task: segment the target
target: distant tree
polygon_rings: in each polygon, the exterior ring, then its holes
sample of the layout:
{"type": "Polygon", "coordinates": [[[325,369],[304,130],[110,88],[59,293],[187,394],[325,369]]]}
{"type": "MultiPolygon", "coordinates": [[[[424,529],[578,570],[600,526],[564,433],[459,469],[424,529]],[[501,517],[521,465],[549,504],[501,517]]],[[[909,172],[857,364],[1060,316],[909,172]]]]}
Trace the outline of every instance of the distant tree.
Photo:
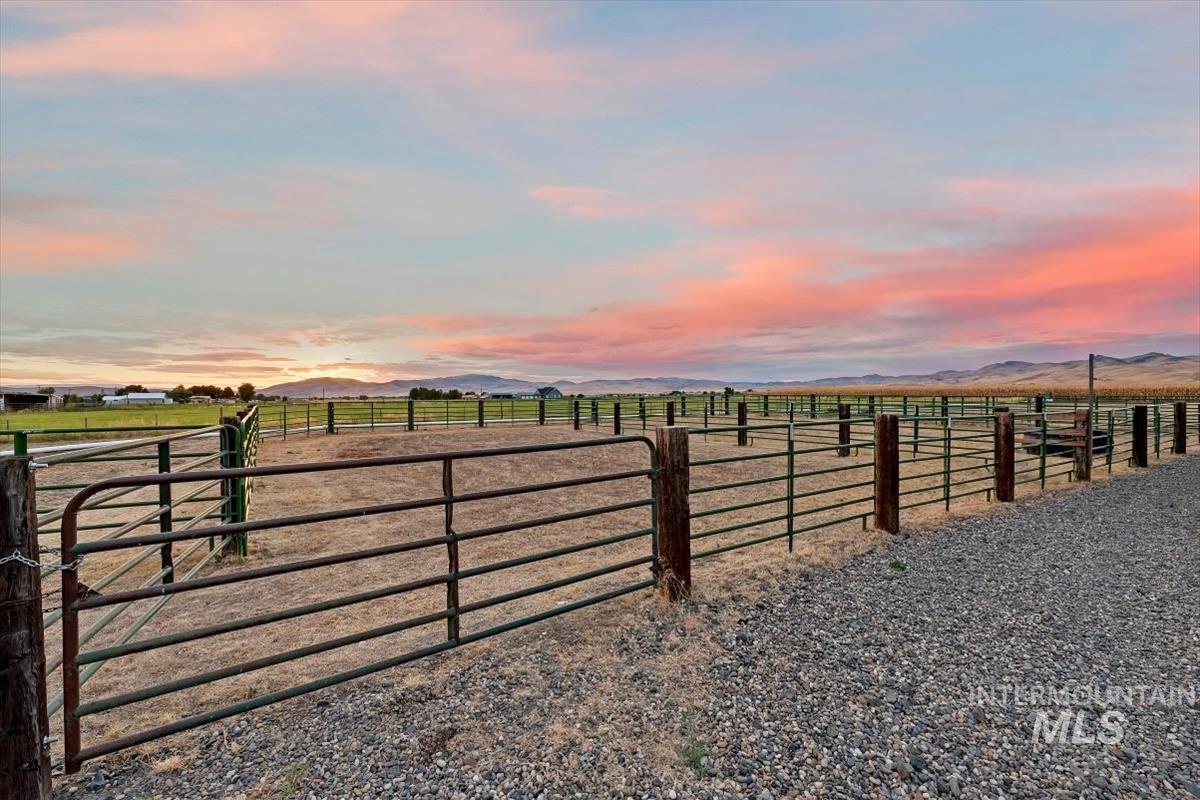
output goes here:
{"type": "Polygon", "coordinates": [[[227,386],[220,390],[219,396],[223,399],[234,399],[236,395],[233,389],[227,386]]]}
{"type": "Polygon", "coordinates": [[[409,399],[420,400],[455,399],[461,399],[463,395],[461,391],[456,389],[446,391],[424,387],[414,387],[410,389],[409,395],[409,399]]]}
{"type": "Polygon", "coordinates": [[[368,400],[368,396],[364,394],[360,394],[358,397],[359,400],[362,401],[368,400]]]}
{"type": "Polygon", "coordinates": [[[248,402],[254,397],[255,389],[253,383],[245,382],[238,387],[237,394],[238,398],[244,402],[248,402]]]}
{"type": "Polygon", "coordinates": [[[723,391],[724,391],[724,394],[728,395],[736,393],[735,392],[735,391],[732,387],[726,386],[723,391]]]}
{"type": "Polygon", "coordinates": [[[80,396],[74,393],[65,393],[62,398],[63,405],[75,405],[81,402],[80,396]]]}
{"type": "Polygon", "coordinates": [[[168,396],[176,403],[185,403],[190,395],[190,391],[181,384],[167,392],[168,396]]]}
{"type": "Polygon", "coordinates": [[[115,394],[121,396],[127,395],[131,393],[143,393],[148,390],[143,385],[137,384],[131,384],[120,388],[115,391],[115,394]]]}
{"type": "Polygon", "coordinates": [[[210,384],[206,385],[193,385],[187,388],[188,395],[199,395],[217,398],[221,396],[222,392],[221,388],[215,385],[210,384]]]}
{"type": "Polygon", "coordinates": [[[37,389],[37,394],[52,395],[56,392],[54,387],[41,387],[37,389]]]}
{"type": "Polygon", "coordinates": [[[267,396],[262,393],[263,392],[258,392],[255,396],[256,401],[257,400],[262,401],[267,399],[267,396]]]}

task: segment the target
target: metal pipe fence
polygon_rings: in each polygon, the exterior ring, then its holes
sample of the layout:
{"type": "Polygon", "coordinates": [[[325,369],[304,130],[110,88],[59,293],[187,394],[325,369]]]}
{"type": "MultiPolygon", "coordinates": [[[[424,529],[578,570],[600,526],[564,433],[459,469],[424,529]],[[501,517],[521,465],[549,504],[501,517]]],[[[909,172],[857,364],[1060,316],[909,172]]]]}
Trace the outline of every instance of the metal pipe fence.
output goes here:
{"type": "Polygon", "coordinates": [[[654,585],[653,575],[587,594],[538,613],[506,618],[469,631],[466,622],[480,611],[640,567],[657,569],[658,551],[655,493],[652,480],[658,467],[655,446],[643,436],[625,436],[571,442],[329,462],[153,474],[103,480],[74,495],[62,512],[62,547],[65,559],[92,558],[106,553],[155,551],[176,546],[197,550],[211,536],[226,544],[249,534],[264,535],[320,523],[427,509],[443,509],[443,531],[434,535],[318,557],[210,575],[197,575],[205,560],[172,581],[97,594],[82,586],[75,571],[62,572],[64,723],[67,772],[76,771],[84,761],[282,700],[363,676],[654,585]],[[274,476],[331,474],[371,468],[403,468],[430,463],[441,467],[442,493],[423,498],[263,519],[232,519],[205,529],[180,526],[151,533],[81,541],[79,517],[93,500],[110,492],[151,488],[172,493],[192,484],[206,486],[232,479],[248,481],[274,476]],[[135,640],[125,635],[101,647],[89,646],[91,628],[81,630],[87,616],[149,602],[153,612],[174,596],[284,576],[303,581],[312,569],[428,550],[445,550],[447,561],[443,571],[364,591],[357,588],[329,599],[135,640]],[[384,623],[360,632],[233,663],[126,692],[84,700],[80,689],[101,666],[138,653],[183,646],[187,643],[435,587],[445,588],[445,605],[439,610],[384,623]],[[162,725],[83,746],[81,719],[271,666],[435,624],[445,624],[444,638],[373,662],[187,716],[162,725]],[[466,492],[455,488],[455,467],[465,461],[640,444],[647,448],[642,468],[466,492]],[[465,505],[537,493],[630,480],[649,482],[644,497],[462,531],[455,523],[455,511],[465,505]],[[519,556],[472,564],[459,549],[462,543],[640,509],[649,514],[645,525],[519,556]],[[643,542],[644,551],[632,558],[624,552],[619,561],[467,602],[460,600],[459,587],[464,580],[485,576],[490,581],[504,571],[574,553],[597,552],[625,542],[643,542]]]}

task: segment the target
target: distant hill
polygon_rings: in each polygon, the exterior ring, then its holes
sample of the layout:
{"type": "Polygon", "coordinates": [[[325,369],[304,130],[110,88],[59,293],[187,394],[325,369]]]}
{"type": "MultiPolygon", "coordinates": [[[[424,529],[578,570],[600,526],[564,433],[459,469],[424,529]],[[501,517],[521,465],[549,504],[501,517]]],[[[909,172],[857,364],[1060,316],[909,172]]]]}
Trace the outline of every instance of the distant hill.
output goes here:
{"type": "MultiPolygon", "coordinates": [[[[267,394],[295,398],[334,397],[405,397],[411,388],[418,386],[438,389],[496,393],[521,393],[551,384],[566,394],[654,394],[678,390],[696,392],[717,390],[729,385],[738,390],[830,386],[906,385],[955,386],[1015,384],[1086,385],[1087,359],[1063,362],[1045,362],[1005,361],[970,370],[947,370],[926,374],[844,376],[805,381],[738,382],[674,377],[653,377],[622,379],[602,379],[583,381],[533,381],[482,374],[469,374],[417,379],[404,379],[377,383],[339,378],[313,378],[271,386],[261,390],[267,394]]],[[[1200,382],[1200,355],[1176,356],[1159,353],[1149,353],[1125,359],[1097,356],[1097,384],[1179,384],[1200,382]]]]}

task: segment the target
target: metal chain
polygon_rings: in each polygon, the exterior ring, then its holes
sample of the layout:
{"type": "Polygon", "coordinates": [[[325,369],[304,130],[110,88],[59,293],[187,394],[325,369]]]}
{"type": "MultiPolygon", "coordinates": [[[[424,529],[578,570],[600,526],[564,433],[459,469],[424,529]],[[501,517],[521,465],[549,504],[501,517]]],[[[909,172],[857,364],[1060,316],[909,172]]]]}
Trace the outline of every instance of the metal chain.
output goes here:
{"type": "MultiPolygon", "coordinates": [[[[33,568],[44,569],[50,571],[57,571],[76,570],[83,561],[83,556],[79,556],[73,561],[68,564],[57,564],[45,565],[36,560],[27,557],[21,554],[19,550],[14,550],[12,554],[4,557],[0,557],[0,566],[13,561],[20,563],[33,568]]],[[[41,548],[41,552],[60,552],[55,548],[41,548]]]]}

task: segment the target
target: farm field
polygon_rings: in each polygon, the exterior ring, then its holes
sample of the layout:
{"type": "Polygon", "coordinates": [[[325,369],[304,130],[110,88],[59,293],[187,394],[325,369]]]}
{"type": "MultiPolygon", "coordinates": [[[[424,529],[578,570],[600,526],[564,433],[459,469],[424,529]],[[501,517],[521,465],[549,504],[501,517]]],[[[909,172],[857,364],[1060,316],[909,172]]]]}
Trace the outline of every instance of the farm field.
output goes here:
{"type": "Polygon", "coordinates": [[[170,405],[117,407],[107,408],[99,407],[87,410],[29,411],[6,412],[0,415],[0,434],[11,431],[55,428],[94,428],[169,425],[216,425],[222,415],[232,415],[239,406],[231,405],[174,404],[170,405]]]}

